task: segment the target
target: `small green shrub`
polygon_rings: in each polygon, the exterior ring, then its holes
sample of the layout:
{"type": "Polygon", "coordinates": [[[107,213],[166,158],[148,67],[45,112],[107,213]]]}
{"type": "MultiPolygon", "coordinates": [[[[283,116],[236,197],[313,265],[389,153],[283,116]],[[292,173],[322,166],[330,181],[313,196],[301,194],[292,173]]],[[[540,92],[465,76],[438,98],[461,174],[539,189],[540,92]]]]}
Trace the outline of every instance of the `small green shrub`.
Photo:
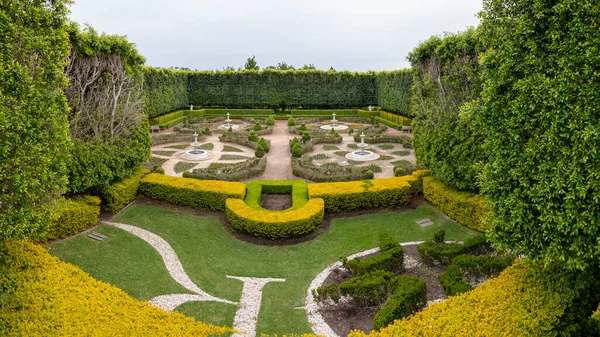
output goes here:
{"type": "Polygon", "coordinates": [[[423,262],[430,265],[437,261],[438,262],[444,265],[449,265],[453,258],[464,253],[465,249],[464,245],[460,244],[442,244],[431,241],[427,241],[416,246],[421,258],[423,262]]]}
{"type": "Polygon", "coordinates": [[[385,251],[400,247],[398,240],[394,239],[392,236],[387,233],[381,233],[379,237],[379,246],[381,251],[385,251]]]}
{"type": "Polygon", "coordinates": [[[458,266],[462,272],[472,275],[477,275],[496,276],[501,272],[512,264],[514,260],[514,256],[481,256],[467,255],[463,254],[452,259],[452,264],[458,266]]]}
{"type": "Polygon", "coordinates": [[[261,147],[264,152],[269,152],[269,143],[264,139],[266,138],[261,137],[258,142],[258,146],[257,149],[261,147]]]}
{"type": "Polygon", "coordinates": [[[360,258],[356,258],[347,262],[345,267],[354,275],[364,275],[375,271],[380,270],[396,273],[402,269],[404,259],[403,248],[401,246],[384,251],[382,251],[376,255],[368,257],[362,260],[360,258]]]}
{"type": "Polygon", "coordinates": [[[307,128],[305,124],[303,123],[296,129],[298,130],[302,132],[308,131],[307,130],[307,128]]]}
{"type": "Polygon", "coordinates": [[[464,293],[473,289],[471,285],[463,280],[461,270],[458,266],[454,265],[450,265],[445,272],[438,277],[439,280],[447,296],[452,296],[464,293]]]}
{"type": "Polygon", "coordinates": [[[162,174],[163,174],[164,176],[165,172],[164,168],[160,167],[156,168],[153,172],[153,173],[162,174]]]}
{"type": "Polygon", "coordinates": [[[394,171],[394,175],[395,177],[399,177],[404,175],[404,170],[400,168],[396,168],[394,171]]]}
{"type": "Polygon", "coordinates": [[[258,131],[262,130],[262,127],[259,122],[256,122],[254,126],[253,127],[253,131],[258,131]]]}
{"type": "Polygon", "coordinates": [[[290,116],[288,119],[288,126],[294,126],[296,125],[295,122],[294,118],[290,116]]]}
{"type": "Polygon", "coordinates": [[[255,151],[255,156],[256,158],[260,158],[264,157],[264,151],[262,147],[260,145],[255,151]]]}
{"type": "Polygon", "coordinates": [[[357,306],[365,307],[366,306],[379,305],[385,302],[389,295],[390,291],[390,282],[394,274],[391,272],[381,270],[377,270],[367,274],[352,278],[349,280],[344,282],[339,285],[340,294],[343,296],[350,296],[354,301],[357,306]]]}
{"type": "Polygon", "coordinates": [[[305,143],[311,140],[311,136],[310,133],[306,132],[303,132],[302,137],[302,142],[305,143]]]}
{"type": "Polygon", "coordinates": [[[256,142],[258,141],[258,137],[255,132],[256,131],[251,131],[248,135],[248,140],[252,142],[256,142]]]}
{"type": "Polygon", "coordinates": [[[374,174],[373,171],[369,170],[368,169],[365,173],[365,179],[372,179],[374,178],[374,174]]]}
{"type": "Polygon", "coordinates": [[[442,229],[434,233],[433,240],[436,243],[444,243],[445,233],[446,235],[445,230],[442,229]]]}
{"type": "Polygon", "coordinates": [[[273,116],[269,116],[266,121],[266,125],[269,126],[274,126],[275,124],[275,120],[273,116]]]}
{"type": "Polygon", "coordinates": [[[396,320],[406,317],[424,307],[427,302],[427,286],[424,281],[416,277],[401,275],[394,278],[391,285],[393,293],[376,315],[373,322],[373,329],[378,330],[388,325],[396,320]]]}
{"type": "Polygon", "coordinates": [[[303,152],[303,151],[300,145],[298,144],[294,144],[292,148],[292,156],[295,158],[299,158],[302,156],[303,152]]]}

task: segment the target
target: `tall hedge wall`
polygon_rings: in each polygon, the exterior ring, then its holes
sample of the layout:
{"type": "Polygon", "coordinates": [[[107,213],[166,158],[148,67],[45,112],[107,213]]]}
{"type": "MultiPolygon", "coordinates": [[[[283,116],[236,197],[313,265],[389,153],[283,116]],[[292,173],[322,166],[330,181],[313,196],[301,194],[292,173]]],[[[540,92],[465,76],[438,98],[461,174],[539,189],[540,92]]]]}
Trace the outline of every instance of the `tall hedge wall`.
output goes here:
{"type": "Polygon", "coordinates": [[[144,108],[147,114],[151,118],[169,112],[185,107],[189,106],[188,91],[188,71],[165,69],[159,69],[151,67],[143,67],[144,81],[144,108]]]}
{"type": "Polygon", "coordinates": [[[401,114],[407,116],[412,116],[411,107],[411,103],[413,76],[411,68],[394,71],[389,71],[379,72],[375,74],[377,104],[384,110],[401,114]]]}
{"type": "Polygon", "coordinates": [[[325,108],[356,107],[376,104],[376,95],[373,75],[369,73],[341,72],[310,70],[264,70],[260,71],[206,71],[189,73],[189,104],[208,106],[269,107],[282,107],[325,108]]]}

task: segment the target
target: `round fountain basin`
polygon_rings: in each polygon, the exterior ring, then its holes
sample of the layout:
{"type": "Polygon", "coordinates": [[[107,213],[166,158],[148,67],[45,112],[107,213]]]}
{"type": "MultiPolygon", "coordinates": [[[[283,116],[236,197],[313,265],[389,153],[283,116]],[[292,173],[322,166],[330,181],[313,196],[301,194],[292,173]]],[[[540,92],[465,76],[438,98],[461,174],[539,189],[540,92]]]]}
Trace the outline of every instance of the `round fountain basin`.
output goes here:
{"type": "Polygon", "coordinates": [[[349,160],[358,161],[371,161],[376,160],[380,158],[380,155],[371,151],[364,150],[360,150],[354,151],[345,155],[345,158],[349,160]]]}
{"type": "Polygon", "coordinates": [[[224,124],[223,124],[218,127],[219,129],[223,129],[228,130],[230,127],[233,130],[239,129],[239,125],[228,123],[224,124]]]}
{"type": "Polygon", "coordinates": [[[321,126],[320,129],[327,130],[333,130],[331,129],[338,131],[343,130],[347,130],[349,127],[345,125],[337,124],[327,124],[321,126]]]}
{"type": "Polygon", "coordinates": [[[206,160],[210,158],[210,155],[208,151],[202,150],[188,150],[183,154],[183,158],[189,160],[199,161],[206,160]]]}

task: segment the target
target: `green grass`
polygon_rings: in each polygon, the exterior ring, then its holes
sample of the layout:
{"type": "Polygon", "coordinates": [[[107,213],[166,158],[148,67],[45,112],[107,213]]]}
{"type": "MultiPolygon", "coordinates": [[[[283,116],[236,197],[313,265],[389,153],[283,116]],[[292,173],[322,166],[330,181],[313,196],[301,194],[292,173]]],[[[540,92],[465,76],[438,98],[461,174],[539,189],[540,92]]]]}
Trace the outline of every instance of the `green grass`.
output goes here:
{"type": "Polygon", "coordinates": [[[177,151],[152,151],[152,154],[162,156],[172,156],[177,151]]]}
{"type": "Polygon", "coordinates": [[[245,156],[228,154],[224,154],[218,159],[221,160],[246,160],[250,158],[251,157],[245,156]]]}
{"type": "Polygon", "coordinates": [[[244,152],[244,151],[236,147],[228,145],[224,145],[223,148],[222,152],[244,152]]]}
{"type": "Polygon", "coordinates": [[[179,161],[181,162],[177,162],[174,168],[175,173],[180,173],[191,169],[196,166],[197,166],[198,163],[183,162],[179,161]]]}
{"type": "Polygon", "coordinates": [[[339,150],[339,147],[338,147],[334,145],[330,145],[328,144],[323,146],[323,150],[327,151],[338,150],[339,150]]]}
{"type": "MultiPolygon", "coordinates": [[[[379,233],[387,232],[400,241],[419,241],[431,238],[436,231],[445,228],[447,240],[464,240],[475,232],[452,222],[430,206],[420,206],[415,210],[400,212],[384,212],[334,220],[328,231],[311,241],[288,246],[260,246],[239,241],[227,234],[217,216],[200,217],[184,211],[134,204],[116,217],[115,221],[135,225],[152,232],[167,240],[176,252],[189,276],[202,289],[212,295],[234,301],[239,301],[243,282],[226,278],[226,275],[253,277],[286,278],[285,283],[270,283],[265,286],[257,330],[259,334],[307,333],[311,331],[304,311],[294,308],[303,306],[305,293],[312,279],[327,266],[345,256],[378,246],[379,233]],[[415,220],[430,218],[435,224],[424,228],[417,225],[415,220]]],[[[48,245],[51,253],[70,263],[77,265],[97,279],[108,282],[124,290],[135,298],[146,300],[156,295],[188,292],[169,277],[160,257],[148,244],[128,233],[102,224],[97,231],[110,237],[104,241],[98,242],[84,236],[79,236],[67,241],[48,245]]],[[[235,313],[235,307],[217,303],[189,303],[181,306],[178,310],[199,320],[221,324],[231,324],[235,313]]]]}

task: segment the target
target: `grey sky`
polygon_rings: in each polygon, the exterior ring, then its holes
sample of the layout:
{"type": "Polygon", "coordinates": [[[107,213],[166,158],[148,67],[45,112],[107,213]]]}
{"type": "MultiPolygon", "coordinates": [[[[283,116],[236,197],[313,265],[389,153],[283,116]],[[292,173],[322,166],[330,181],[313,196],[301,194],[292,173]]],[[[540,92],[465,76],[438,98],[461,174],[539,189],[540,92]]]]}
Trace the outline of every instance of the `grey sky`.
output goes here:
{"type": "Polygon", "coordinates": [[[146,58],[148,65],[165,67],[176,66],[194,69],[221,69],[227,66],[241,67],[249,56],[254,55],[261,68],[283,61],[298,67],[312,62],[319,69],[328,69],[331,65],[337,70],[365,71],[370,70],[391,70],[409,67],[406,56],[421,41],[444,32],[456,32],[478,24],[477,13],[482,8],[482,0],[320,0],[289,1],[285,0],[256,0],[252,1],[234,0],[211,1],[199,0],[76,0],[71,9],[71,19],[79,23],[89,23],[100,32],[127,36],[146,58]]]}

